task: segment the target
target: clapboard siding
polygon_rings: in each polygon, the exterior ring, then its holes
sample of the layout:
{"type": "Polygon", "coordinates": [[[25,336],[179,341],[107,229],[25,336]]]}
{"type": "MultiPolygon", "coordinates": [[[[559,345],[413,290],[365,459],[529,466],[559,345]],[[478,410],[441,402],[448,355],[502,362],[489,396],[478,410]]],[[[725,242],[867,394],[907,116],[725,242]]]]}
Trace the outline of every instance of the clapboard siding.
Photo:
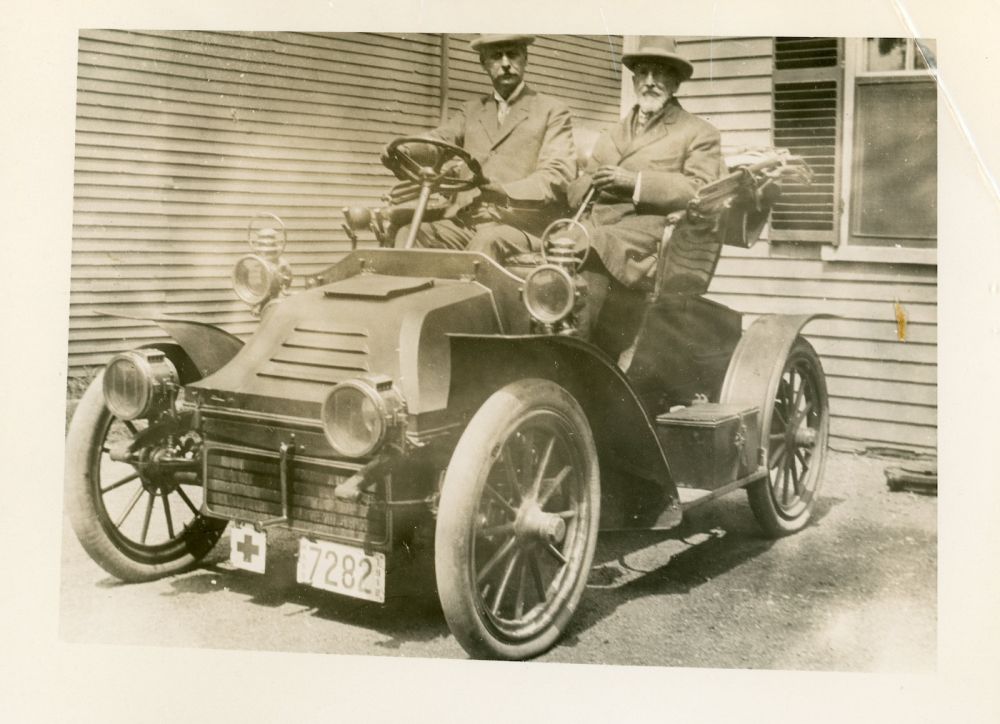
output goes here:
{"type": "Polygon", "coordinates": [[[729,152],[744,148],[765,146],[769,143],[771,123],[771,104],[772,40],[765,38],[727,38],[723,39],[681,39],[679,43],[680,52],[691,60],[694,66],[693,78],[682,85],[679,95],[682,104],[687,110],[708,120],[723,133],[723,144],[729,152]]]}
{"type": "MultiPolygon", "coordinates": [[[[337,259],[349,246],[340,226],[342,205],[375,204],[391,178],[374,159],[388,139],[435,126],[440,116],[440,35],[127,31],[94,30],[80,33],[79,52],[72,283],[70,305],[70,365],[75,374],[103,363],[115,351],[163,337],[153,325],[94,315],[95,310],[123,308],[139,314],[157,311],[195,317],[245,336],[256,324],[229,288],[232,263],[246,251],[246,222],[255,211],[276,211],[289,226],[288,256],[300,278],[337,259]]],[[[744,313],[746,325],[762,314],[816,312],[835,314],[837,319],[816,321],[807,329],[828,374],[835,445],[936,448],[936,268],[929,266],[822,262],[815,246],[760,243],[749,251],[726,249],[709,295],[744,313]],[[896,315],[901,306],[907,320],[905,341],[900,339],[896,315]]],[[[727,151],[773,144],[773,42],[771,38],[681,39],[680,50],[695,62],[695,77],[680,88],[682,105],[719,127],[727,151]]],[[[583,131],[602,130],[620,117],[622,37],[592,36],[540,36],[529,51],[528,82],[567,103],[583,131]]],[[[488,91],[486,77],[464,34],[449,39],[449,109],[488,91]]]]}
{"type": "MultiPolygon", "coordinates": [[[[816,321],[807,328],[807,336],[818,351],[827,374],[833,419],[831,429],[834,444],[851,448],[877,447],[904,448],[927,452],[936,449],[937,373],[937,273],[933,266],[822,262],[815,247],[759,242],[752,250],[724,249],[709,296],[744,313],[745,326],[762,314],[823,312],[837,315],[837,319],[816,321]],[[905,341],[900,340],[896,314],[898,302],[907,318],[905,341]]],[[[682,105],[712,122],[721,130],[725,150],[773,146],[772,96],[773,40],[760,38],[702,39],[681,39],[680,50],[695,62],[695,77],[681,88],[682,105]]]]}
{"type": "MultiPolygon", "coordinates": [[[[247,221],[257,211],[277,212],[289,227],[288,257],[300,279],[336,260],[348,247],[339,209],[348,205],[375,205],[393,179],[376,160],[380,149],[392,138],[425,130],[440,122],[441,35],[432,34],[387,34],[266,33],[87,30],[79,38],[72,282],[69,326],[71,371],[77,375],[130,345],[163,337],[154,325],[95,315],[111,307],[138,314],[162,312],[191,316],[245,336],[256,324],[230,287],[232,264],[246,251],[247,221]]],[[[620,36],[540,36],[531,51],[529,78],[534,87],[562,98],[586,127],[602,128],[618,118],[620,36]]],[[[489,90],[488,80],[463,35],[450,37],[450,106],[489,90]]]]}
{"type": "Polygon", "coordinates": [[[439,119],[440,37],[431,35],[174,32],[96,30],[82,32],[79,39],[73,261],[70,314],[70,367],[75,370],[101,364],[111,354],[133,344],[163,337],[153,325],[97,316],[94,312],[114,307],[140,314],[153,311],[189,315],[245,336],[256,326],[247,308],[234,297],[230,281],[232,265],[246,251],[247,221],[258,211],[278,212],[289,228],[288,260],[300,274],[318,271],[348,249],[338,210],[344,205],[375,204],[392,178],[373,158],[390,138],[432,127],[439,119]]]}

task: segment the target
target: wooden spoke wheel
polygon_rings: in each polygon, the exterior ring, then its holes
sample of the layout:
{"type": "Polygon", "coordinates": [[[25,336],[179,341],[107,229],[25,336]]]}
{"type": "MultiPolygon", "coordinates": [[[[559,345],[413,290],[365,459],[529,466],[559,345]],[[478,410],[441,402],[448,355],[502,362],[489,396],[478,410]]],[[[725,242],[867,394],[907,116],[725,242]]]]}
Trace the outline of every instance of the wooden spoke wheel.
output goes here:
{"type": "Polygon", "coordinates": [[[824,374],[818,357],[809,342],[799,337],[791,348],[779,378],[772,382],[773,397],[763,411],[762,432],[767,435],[768,477],[747,487],[751,507],[758,522],[769,535],[777,537],[799,530],[809,521],[820,486],[827,449],[829,426],[828,398],[824,374]]]}
{"type": "MultiPolygon", "coordinates": [[[[138,468],[126,462],[112,460],[112,449],[121,449],[147,428],[144,420],[126,421],[115,418],[105,405],[102,388],[103,375],[99,375],[86,391],[75,412],[67,438],[66,507],[73,528],[84,549],[106,571],[119,579],[131,582],[155,579],[191,567],[208,554],[222,534],[227,521],[208,517],[201,513],[201,489],[195,456],[190,466],[158,466],[152,462],[138,468]]],[[[144,435],[145,452],[153,458],[164,440],[157,440],[155,435],[144,435]]]]}
{"type": "Polygon", "coordinates": [[[600,494],[597,454],[589,424],[579,404],[563,388],[546,380],[525,380],[507,386],[490,397],[473,418],[456,447],[444,481],[436,531],[435,550],[438,591],[448,625],[458,641],[473,657],[519,659],[534,657],[551,647],[564,631],[582,595],[595,550],[598,529],[600,494]]]}

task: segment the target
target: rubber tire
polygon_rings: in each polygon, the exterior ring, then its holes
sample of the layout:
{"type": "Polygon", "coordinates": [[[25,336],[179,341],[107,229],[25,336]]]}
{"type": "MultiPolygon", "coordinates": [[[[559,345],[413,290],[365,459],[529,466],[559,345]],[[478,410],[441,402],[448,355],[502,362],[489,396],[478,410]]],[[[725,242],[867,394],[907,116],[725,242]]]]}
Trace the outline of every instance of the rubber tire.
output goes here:
{"type": "Polygon", "coordinates": [[[802,510],[791,516],[781,510],[774,498],[770,475],[749,485],[747,491],[750,506],[757,522],[767,536],[773,538],[783,537],[801,530],[810,521],[823,480],[823,470],[827,454],[827,443],[829,431],[829,407],[826,383],[820,359],[810,343],[799,336],[788,353],[780,375],[771,384],[769,398],[763,408],[764,418],[761,422],[762,435],[769,434],[777,391],[781,377],[796,363],[805,360],[811,368],[821,404],[821,419],[808,473],[814,481],[809,498],[802,510]]]}
{"type": "Polygon", "coordinates": [[[112,416],[103,400],[103,371],[94,379],[81,399],[71,422],[66,441],[66,462],[64,495],[65,509],[77,538],[90,557],[109,574],[125,582],[143,582],[178,573],[193,567],[211,551],[223,533],[228,521],[202,516],[158,556],[156,562],[142,561],[116,545],[102,521],[103,504],[98,489],[101,480],[93,475],[95,465],[99,464],[105,430],[112,416]]]}
{"type": "Polygon", "coordinates": [[[439,597],[449,628],[462,647],[474,658],[520,660],[538,656],[553,646],[565,630],[583,594],[596,547],[600,510],[600,478],[596,449],[589,423],[579,404],[565,389],[548,380],[528,379],[510,384],[493,394],[476,412],[456,446],[443,483],[435,534],[435,571],[439,597]],[[502,444],[526,414],[537,410],[551,410],[564,417],[573,429],[572,439],[585,462],[585,490],[590,507],[586,541],[577,577],[554,621],[537,636],[529,640],[512,642],[499,638],[484,621],[479,611],[471,563],[473,535],[473,519],[477,512],[483,487],[502,444]]]}

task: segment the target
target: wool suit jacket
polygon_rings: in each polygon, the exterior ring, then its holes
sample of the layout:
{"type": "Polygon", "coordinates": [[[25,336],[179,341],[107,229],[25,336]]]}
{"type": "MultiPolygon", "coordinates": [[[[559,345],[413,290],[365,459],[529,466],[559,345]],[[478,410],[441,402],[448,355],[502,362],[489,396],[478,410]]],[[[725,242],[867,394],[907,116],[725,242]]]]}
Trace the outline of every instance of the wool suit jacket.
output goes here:
{"type": "MultiPolygon", "coordinates": [[[[638,134],[632,134],[638,109],[634,108],[618,125],[602,134],[595,145],[589,169],[610,165],[641,173],[638,199],[603,192],[597,195],[585,222],[591,234],[591,243],[610,273],[626,286],[635,286],[648,275],[670,213],[683,209],[703,185],[720,177],[726,171],[721,152],[720,133],[711,124],[685,111],[673,98],[662,114],[638,134]]],[[[592,184],[592,174],[586,173],[568,187],[568,200],[571,207],[579,206],[592,184]]]]}
{"type": "Polygon", "coordinates": [[[577,168],[570,113],[565,105],[526,86],[513,103],[502,125],[497,123],[497,103],[491,93],[469,101],[443,125],[428,134],[439,139],[462,147],[478,160],[486,176],[499,184],[512,201],[537,206],[564,204],[567,184],[576,176],[577,168]]]}

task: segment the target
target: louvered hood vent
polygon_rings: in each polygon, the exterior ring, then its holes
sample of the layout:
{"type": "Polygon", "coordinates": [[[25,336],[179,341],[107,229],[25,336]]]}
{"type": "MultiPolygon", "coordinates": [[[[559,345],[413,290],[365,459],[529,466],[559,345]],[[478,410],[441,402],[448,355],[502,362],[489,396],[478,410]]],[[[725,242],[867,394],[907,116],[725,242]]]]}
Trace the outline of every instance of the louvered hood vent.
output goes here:
{"type": "Polygon", "coordinates": [[[257,372],[257,376],[308,382],[335,383],[370,371],[369,349],[368,344],[369,334],[367,329],[316,320],[299,323],[272,356],[257,372]]]}

